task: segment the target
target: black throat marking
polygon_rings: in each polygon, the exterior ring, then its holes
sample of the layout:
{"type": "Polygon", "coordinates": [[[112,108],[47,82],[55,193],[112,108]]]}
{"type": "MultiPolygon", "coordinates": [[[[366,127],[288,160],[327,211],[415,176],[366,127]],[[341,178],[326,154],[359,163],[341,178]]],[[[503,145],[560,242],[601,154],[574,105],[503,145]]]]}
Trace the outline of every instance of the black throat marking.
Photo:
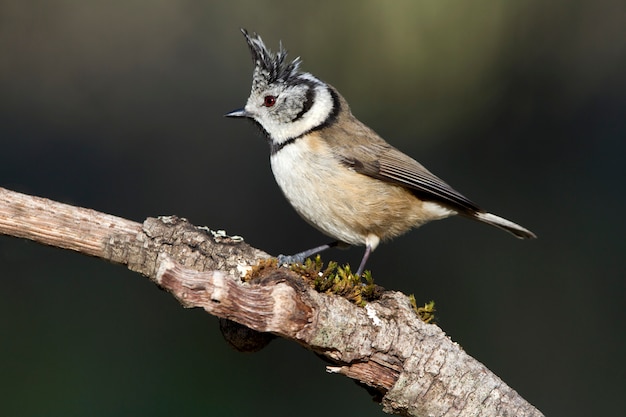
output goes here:
{"type": "MultiPolygon", "coordinates": [[[[332,110],[326,119],[318,125],[302,133],[301,135],[290,138],[280,143],[273,142],[267,133],[265,132],[270,145],[270,156],[275,155],[285,147],[296,142],[296,140],[301,138],[309,133],[328,127],[335,123],[341,109],[339,97],[337,93],[334,89],[329,87],[329,91],[333,102],[333,106],[332,110]]],[[[305,112],[304,110],[308,111],[313,104],[309,105],[309,93],[307,93],[307,101],[304,106],[303,111],[298,114],[294,120],[300,119],[305,112]]]]}

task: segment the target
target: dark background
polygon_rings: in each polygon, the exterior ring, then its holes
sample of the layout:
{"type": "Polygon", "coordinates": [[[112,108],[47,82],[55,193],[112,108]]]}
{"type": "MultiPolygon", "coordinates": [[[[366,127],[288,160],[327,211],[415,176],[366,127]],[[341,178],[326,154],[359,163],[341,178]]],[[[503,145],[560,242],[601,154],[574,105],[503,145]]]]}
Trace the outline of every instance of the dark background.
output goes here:
{"type": "MultiPolygon", "coordinates": [[[[615,1],[399,1],[391,2],[195,1],[0,1],[0,186],[141,221],[148,216],[176,214],[198,224],[244,236],[249,243],[274,254],[294,252],[328,241],[294,214],[275,184],[269,166],[267,145],[248,123],[223,118],[223,114],[246,103],[253,69],[240,27],[259,32],[275,51],[281,39],[293,57],[303,56],[303,68],[338,87],[360,119],[482,206],[530,228],[540,236],[537,241],[519,241],[495,229],[457,218],[431,224],[378,248],[369,264],[379,285],[415,294],[418,302],[437,301],[439,324],[451,337],[548,416],[620,415],[626,407],[624,299],[626,295],[624,249],[626,102],[626,3],[615,1]]],[[[173,298],[136,274],[95,259],[9,237],[0,237],[0,414],[8,416],[135,415],[383,416],[365,392],[345,377],[325,374],[323,362],[299,346],[279,340],[258,354],[234,353],[221,338],[216,319],[198,310],[183,310],[173,298]]],[[[356,265],[362,253],[361,247],[324,256],[356,265]]]]}

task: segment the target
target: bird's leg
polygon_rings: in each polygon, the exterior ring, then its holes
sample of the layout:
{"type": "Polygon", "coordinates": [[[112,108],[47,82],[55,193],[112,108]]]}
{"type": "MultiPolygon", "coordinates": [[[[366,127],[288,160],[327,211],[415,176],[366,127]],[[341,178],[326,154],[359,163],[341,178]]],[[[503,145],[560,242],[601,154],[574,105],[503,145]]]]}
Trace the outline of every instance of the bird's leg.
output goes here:
{"type": "Polygon", "coordinates": [[[279,255],[277,258],[280,265],[290,264],[295,263],[303,263],[305,259],[313,255],[315,255],[330,248],[337,247],[340,243],[339,241],[335,241],[330,243],[319,246],[296,254],[289,256],[283,255],[279,255]]]}
{"type": "Polygon", "coordinates": [[[356,273],[357,276],[361,276],[364,270],[365,266],[366,263],[372,251],[372,247],[369,243],[366,246],[365,252],[358,269],[356,273]]]}

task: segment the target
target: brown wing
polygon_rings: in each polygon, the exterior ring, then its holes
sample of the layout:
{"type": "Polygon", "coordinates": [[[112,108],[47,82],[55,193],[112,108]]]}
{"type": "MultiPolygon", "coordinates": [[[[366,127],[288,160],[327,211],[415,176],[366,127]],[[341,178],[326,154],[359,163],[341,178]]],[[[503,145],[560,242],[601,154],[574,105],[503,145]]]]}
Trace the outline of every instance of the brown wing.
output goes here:
{"type": "Polygon", "coordinates": [[[343,163],[360,173],[381,180],[400,185],[411,190],[420,198],[441,203],[465,214],[471,214],[482,211],[477,205],[455,190],[442,180],[426,169],[423,165],[387,144],[376,144],[369,149],[363,149],[363,145],[358,152],[343,153],[340,157],[343,163]],[[366,157],[365,153],[372,153],[366,157]]]}
{"type": "Polygon", "coordinates": [[[335,155],[345,164],[359,173],[384,181],[399,185],[411,190],[420,198],[438,202],[464,214],[472,216],[477,212],[483,212],[479,207],[429,171],[418,162],[390,145],[371,129],[362,123],[352,115],[347,104],[341,95],[336,93],[339,100],[338,106],[342,107],[344,111],[339,113],[340,117],[332,123],[333,134],[326,135],[324,139],[331,147],[335,155]]]}

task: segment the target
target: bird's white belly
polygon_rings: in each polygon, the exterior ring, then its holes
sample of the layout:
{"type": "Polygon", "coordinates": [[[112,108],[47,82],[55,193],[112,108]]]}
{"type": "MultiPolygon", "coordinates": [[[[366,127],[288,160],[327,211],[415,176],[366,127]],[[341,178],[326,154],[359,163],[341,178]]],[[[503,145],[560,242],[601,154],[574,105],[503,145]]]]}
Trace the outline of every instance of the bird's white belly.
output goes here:
{"type": "Polygon", "coordinates": [[[312,225],[327,235],[346,243],[354,245],[362,245],[372,241],[390,239],[429,221],[443,218],[453,214],[453,211],[434,202],[422,201],[405,188],[360,174],[345,166],[333,156],[328,146],[320,139],[311,135],[286,146],[277,153],[271,156],[271,165],[277,182],[287,199],[299,214],[312,225]]]}
{"type": "Polygon", "coordinates": [[[329,154],[319,149],[314,154],[307,145],[302,137],[295,143],[288,145],[270,158],[272,170],[277,183],[292,206],[304,219],[319,230],[335,239],[354,245],[363,245],[367,236],[354,230],[350,223],[350,219],[338,212],[338,207],[347,196],[333,186],[337,181],[338,170],[344,170],[329,154]]]}

